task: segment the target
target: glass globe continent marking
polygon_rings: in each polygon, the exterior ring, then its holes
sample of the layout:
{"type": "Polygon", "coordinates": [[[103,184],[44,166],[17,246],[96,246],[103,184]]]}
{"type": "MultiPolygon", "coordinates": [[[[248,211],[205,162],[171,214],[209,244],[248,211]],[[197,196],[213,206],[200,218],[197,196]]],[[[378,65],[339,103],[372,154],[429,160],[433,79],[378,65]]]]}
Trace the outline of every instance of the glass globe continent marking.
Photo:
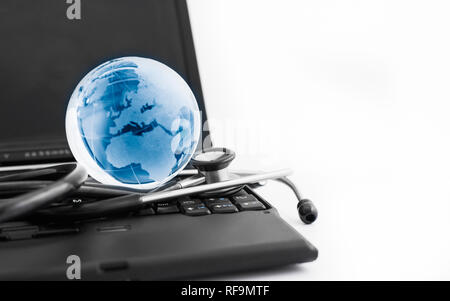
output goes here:
{"type": "Polygon", "coordinates": [[[150,189],[158,186],[172,178],[186,166],[196,149],[200,134],[200,113],[194,95],[185,81],[174,71],[165,65],[154,60],[136,57],[125,57],[106,62],[94,69],[83,78],[71,96],[66,116],[66,129],[69,145],[73,154],[79,163],[86,167],[92,177],[105,184],[118,185],[139,189],[150,189]]]}

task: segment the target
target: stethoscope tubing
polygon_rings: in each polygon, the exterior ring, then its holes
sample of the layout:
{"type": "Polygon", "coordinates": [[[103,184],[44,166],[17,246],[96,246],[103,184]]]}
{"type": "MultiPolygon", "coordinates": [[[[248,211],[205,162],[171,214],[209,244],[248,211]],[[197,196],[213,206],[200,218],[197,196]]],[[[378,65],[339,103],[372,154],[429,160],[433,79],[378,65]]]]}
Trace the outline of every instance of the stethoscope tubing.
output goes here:
{"type": "Polygon", "coordinates": [[[118,213],[131,212],[139,210],[151,204],[180,197],[193,195],[256,183],[272,179],[276,180],[285,178],[293,172],[289,169],[285,169],[268,172],[245,172],[235,173],[236,177],[232,179],[210,184],[203,184],[206,178],[194,170],[188,170],[182,171],[182,175],[192,175],[186,178],[169,183],[159,191],[145,192],[131,191],[112,186],[106,186],[96,182],[86,181],[88,177],[86,170],[80,165],[75,163],[62,164],[49,166],[45,169],[31,170],[0,176],[0,193],[26,192],[0,201],[0,222],[26,216],[33,212],[38,216],[56,219],[83,219],[94,218],[118,213]],[[20,180],[28,178],[56,174],[63,172],[70,172],[58,181],[20,180]],[[72,197],[82,202],[65,203],[54,206],[48,205],[72,197]],[[86,196],[97,198],[101,198],[101,200],[90,202],[83,201],[80,197],[86,196]]]}
{"type": "MultiPolygon", "coordinates": [[[[85,168],[78,164],[66,164],[57,166],[55,172],[62,171],[69,172],[63,178],[41,188],[4,200],[0,204],[0,223],[18,218],[23,217],[49,204],[66,196],[74,191],[85,182],[88,177],[88,174],[85,168]]],[[[13,174],[10,178],[4,177],[2,179],[16,179],[13,174]]]]}
{"type": "Polygon", "coordinates": [[[146,203],[159,201],[197,194],[212,191],[248,184],[256,183],[261,181],[280,178],[285,177],[293,173],[291,169],[282,169],[278,170],[269,172],[263,172],[256,174],[242,176],[238,178],[215,183],[207,184],[169,191],[164,191],[147,194],[141,196],[140,198],[142,203],[146,203]]]}
{"type": "Polygon", "coordinates": [[[185,187],[180,184],[181,188],[173,189],[174,185],[170,186],[168,190],[143,194],[129,194],[92,202],[48,208],[38,211],[37,215],[41,217],[45,217],[52,220],[67,220],[88,219],[121,213],[137,211],[151,204],[184,196],[194,195],[199,193],[212,191],[255,183],[266,180],[275,179],[288,176],[292,172],[289,168],[280,170],[255,174],[247,174],[239,178],[221,182],[219,183],[195,185],[203,182],[200,176],[195,182],[195,178],[191,178],[180,182],[184,183],[185,187]]]}

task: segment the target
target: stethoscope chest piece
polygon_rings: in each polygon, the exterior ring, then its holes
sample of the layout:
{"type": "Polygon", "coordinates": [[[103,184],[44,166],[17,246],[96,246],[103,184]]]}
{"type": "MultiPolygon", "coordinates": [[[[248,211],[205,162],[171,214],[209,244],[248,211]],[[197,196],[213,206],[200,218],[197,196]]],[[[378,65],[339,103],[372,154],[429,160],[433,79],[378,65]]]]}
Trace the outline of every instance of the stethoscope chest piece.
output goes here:
{"type": "MultiPolygon", "coordinates": [[[[229,149],[221,147],[217,147],[213,148],[204,149],[194,154],[191,160],[192,165],[205,177],[205,181],[207,184],[211,184],[231,180],[239,177],[229,172],[228,167],[235,157],[235,152],[229,149]]],[[[215,195],[227,195],[232,194],[242,189],[243,185],[240,186],[213,191],[200,193],[200,196],[205,197],[212,197],[215,195]]]]}

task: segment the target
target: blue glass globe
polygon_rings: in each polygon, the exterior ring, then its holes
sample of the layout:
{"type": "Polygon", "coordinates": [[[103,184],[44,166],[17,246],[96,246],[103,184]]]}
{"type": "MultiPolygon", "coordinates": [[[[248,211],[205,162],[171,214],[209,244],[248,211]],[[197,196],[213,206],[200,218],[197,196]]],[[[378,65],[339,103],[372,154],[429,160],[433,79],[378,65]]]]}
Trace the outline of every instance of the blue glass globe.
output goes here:
{"type": "Polygon", "coordinates": [[[196,149],[200,135],[201,117],[195,97],[186,82],[175,71],[163,64],[151,59],[136,57],[125,57],[109,61],[95,68],[84,77],[73,92],[69,102],[66,117],[66,132],[70,148],[76,160],[86,168],[92,177],[102,183],[106,184],[145,190],[154,188],[171,179],[186,166],[196,149]]]}

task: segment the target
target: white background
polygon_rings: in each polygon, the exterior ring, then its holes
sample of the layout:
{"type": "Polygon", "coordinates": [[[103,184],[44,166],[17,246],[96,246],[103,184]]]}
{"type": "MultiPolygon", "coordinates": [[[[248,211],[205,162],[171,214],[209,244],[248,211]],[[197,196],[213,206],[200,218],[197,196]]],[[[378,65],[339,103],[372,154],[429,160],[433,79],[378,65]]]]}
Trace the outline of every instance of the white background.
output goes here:
{"type": "Polygon", "coordinates": [[[306,197],[314,200],[320,211],[319,220],[312,226],[302,226],[297,216],[294,196],[280,184],[272,183],[259,192],[278,208],[282,217],[295,227],[320,250],[317,262],[267,272],[233,275],[225,279],[302,280],[335,280],[450,279],[450,117],[450,1],[378,0],[374,1],[232,0],[189,0],[189,7],[205,97],[215,145],[233,147],[238,155],[233,168],[260,169],[291,167],[296,171],[293,177],[306,197]]]}

